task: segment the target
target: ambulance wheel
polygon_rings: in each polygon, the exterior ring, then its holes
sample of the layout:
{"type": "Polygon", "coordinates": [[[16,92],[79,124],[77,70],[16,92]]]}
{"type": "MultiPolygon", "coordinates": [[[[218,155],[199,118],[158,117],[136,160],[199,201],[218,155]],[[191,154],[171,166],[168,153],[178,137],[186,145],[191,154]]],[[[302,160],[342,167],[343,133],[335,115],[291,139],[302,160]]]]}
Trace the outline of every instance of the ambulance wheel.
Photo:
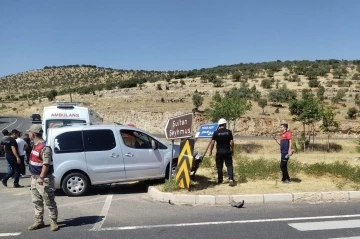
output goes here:
{"type": "Polygon", "coordinates": [[[82,173],[76,172],[74,173],[70,173],[64,177],[63,181],[62,182],[62,189],[65,193],[66,195],[71,196],[81,196],[85,194],[89,187],[89,181],[87,176],[82,173]]]}

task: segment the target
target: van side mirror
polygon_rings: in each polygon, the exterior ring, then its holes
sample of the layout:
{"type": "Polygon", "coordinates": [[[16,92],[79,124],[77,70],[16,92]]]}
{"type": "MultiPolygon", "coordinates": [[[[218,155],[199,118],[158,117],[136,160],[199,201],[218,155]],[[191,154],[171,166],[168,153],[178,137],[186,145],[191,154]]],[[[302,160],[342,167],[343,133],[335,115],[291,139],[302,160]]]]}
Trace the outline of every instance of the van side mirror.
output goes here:
{"type": "Polygon", "coordinates": [[[151,141],[152,149],[154,150],[158,148],[158,143],[154,140],[151,141]]]}

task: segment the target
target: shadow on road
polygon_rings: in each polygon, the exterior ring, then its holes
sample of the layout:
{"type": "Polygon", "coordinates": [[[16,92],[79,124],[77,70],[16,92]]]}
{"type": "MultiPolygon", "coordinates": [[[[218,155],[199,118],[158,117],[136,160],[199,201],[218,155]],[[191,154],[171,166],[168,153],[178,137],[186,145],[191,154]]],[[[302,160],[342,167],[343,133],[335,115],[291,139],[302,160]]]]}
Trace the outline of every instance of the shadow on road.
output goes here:
{"type": "Polygon", "coordinates": [[[95,224],[98,220],[102,220],[103,218],[104,217],[94,216],[84,216],[82,217],[78,217],[74,218],[66,219],[60,222],[58,222],[59,227],[61,228],[72,227],[76,227],[86,225],[95,224]]]}
{"type": "MultiPolygon", "coordinates": [[[[135,182],[137,183],[120,184],[106,185],[102,185],[92,186],[84,196],[80,196],[82,197],[98,195],[116,194],[118,195],[125,194],[123,195],[130,194],[136,194],[147,193],[148,189],[148,185],[145,183],[139,182],[135,182]]],[[[61,190],[56,190],[55,195],[60,197],[64,196],[68,196],[61,190]]]]}
{"type": "Polygon", "coordinates": [[[298,183],[300,183],[302,180],[299,178],[291,178],[291,182],[298,183]]]}

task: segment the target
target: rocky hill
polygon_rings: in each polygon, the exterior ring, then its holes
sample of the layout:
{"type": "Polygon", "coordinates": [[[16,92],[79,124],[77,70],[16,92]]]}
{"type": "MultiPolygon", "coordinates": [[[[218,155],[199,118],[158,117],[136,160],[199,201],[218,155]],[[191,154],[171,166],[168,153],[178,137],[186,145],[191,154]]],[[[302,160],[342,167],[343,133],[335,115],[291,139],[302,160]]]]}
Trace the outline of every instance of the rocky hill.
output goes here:
{"type": "MultiPolygon", "coordinates": [[[[175,114],[191,112],[194,108],[192,97],[195,91],[205,99],[196,116],[196,126],[207,121],[201,112],[209,106],[213,95],[217,92],[223,95],[228,91],[235,87],[245,92],[257,92],[257,99],[266,98],[269,102],[265,109],[266,114],[262,114],[262,110],[259,106],[256,99],[252,98],[252,109],[235,122],[235,133],[243,135],[267,135],[273,132],[281,122],[285,121],[291,123],[293,131],[301,131],[301,124],[292,122],[287,103],[272,102],[274,97],[268,97],[271,92],[285,86],[296,93],[299,98],[304,89],[310,89],[316,94],[320,88],[324,88],[324,104],[331,104],[336,111],[336,119],[342,124],[337,134],[350,134],[355,135],[360,132],[358,119],[347,119],[347,110],[353,107],[358,108],[360,87],[360,61],[332,60],[317,61],[279,61],[260,63],[239,64],[186,71],[160,71],[120,70],[89,65],[47,66],[40,70],[35,70],[11,75],[0,78],[0,114],[15,114],[29,116],[33,113],[41,113],[42,107],[52,104],[53,100],[68,100],[79,101],[101,113],[105,120],[111,122],[136,123],[140,127],[153,132],[161,132],[168,117],[175,114]]],[[[322,132],[317,125],[317,132],[322,132]]]]}

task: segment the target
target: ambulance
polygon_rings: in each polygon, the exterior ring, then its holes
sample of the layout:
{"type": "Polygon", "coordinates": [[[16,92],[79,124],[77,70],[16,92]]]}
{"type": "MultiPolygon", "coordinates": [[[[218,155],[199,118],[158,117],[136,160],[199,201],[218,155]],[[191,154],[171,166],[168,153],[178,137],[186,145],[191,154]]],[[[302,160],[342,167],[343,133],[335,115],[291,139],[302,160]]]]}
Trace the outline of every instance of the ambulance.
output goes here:
{"type": "Polygon", "coordinates": [[[89,125],[101,123],[103,122],[103,118],[99,117],[101,116],[93,110],[89,108],[80,106],[80,102],[72,102],[56,101],[55,105],[44,107],[43,112],[42,121],[43,137],[45,141],[47,134],[49,128],[57,128],[65,126],[78,125],[89,125]]]}

